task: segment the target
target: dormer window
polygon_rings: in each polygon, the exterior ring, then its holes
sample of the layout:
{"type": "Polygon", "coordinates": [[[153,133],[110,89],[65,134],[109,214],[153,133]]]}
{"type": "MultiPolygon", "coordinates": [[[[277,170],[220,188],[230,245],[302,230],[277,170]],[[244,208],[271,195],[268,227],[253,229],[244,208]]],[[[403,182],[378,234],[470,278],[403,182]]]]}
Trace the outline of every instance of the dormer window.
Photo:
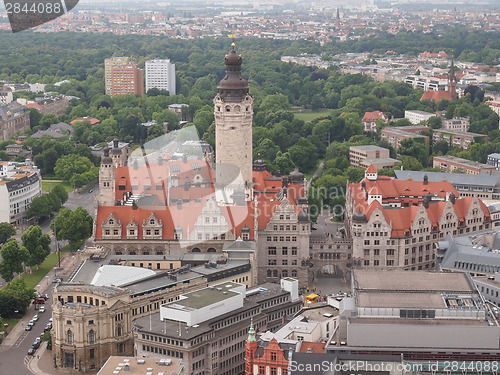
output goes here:
{"type": "Polygon", "coordinates": [[[114,223],[114,220],[113,219],[109,219],[108,223],[111,225],[115,224],[114,223]]]}
{"type": "Polygon", "coordinates": [[[154,219],[150,219],[149,223],[151,224],[149,225],[154,225],[155,224],[155,220],[154,219]]]}

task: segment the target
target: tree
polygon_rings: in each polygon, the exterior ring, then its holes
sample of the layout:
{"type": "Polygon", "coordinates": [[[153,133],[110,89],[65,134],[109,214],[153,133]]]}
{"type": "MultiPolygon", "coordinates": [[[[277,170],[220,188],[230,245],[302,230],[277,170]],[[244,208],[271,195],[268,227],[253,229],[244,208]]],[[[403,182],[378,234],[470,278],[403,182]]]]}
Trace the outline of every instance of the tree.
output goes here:
{"type": "Polygon", "coordinates": [[[47,195],[43,195],[33,199],[29,207],[28,212],[27,212],[30,217],[38,217],[40,218],[47,215],[51,212],[50,207],[50,203],[48,198],[47,195]]]}
{"type": "Polygon", "coordinates": [[[15,273],[23,273],[23,263],[28,260],[29,254],[26,248],[20,247],[16,239],[11,239],[5,243],[2,248],[1,251],[2,260],[0,262],[0,274],[4,280],[8,282],[12,280],[15,273]]]}
{"type": "Polygon", "coordinates": [[[37,109],[33,108],[29,108],[30,112],[30,124],[31,128],[35,128],[34,127],[39,125],[41,120],[43,116],[37,109]]]}
{"type": "Polygon", "coordinates": [[[0,292],[0,314],[2,317],[9,318],[19,314],[24,315],[32,301],[36,295],[35,289],[26,287],[24,280],[18,279],[8,283],[0,292]]]}
{"type": "Polygon", "coordinates": [[[260,106],[260,110],[267,112],[275,112],[281,110],[289,110],[291,107],[288,97],[282,94],[277,94],[273,95],[269,95],[265,97],[260,106]]]}
{"type": "Polygon", "coordinates": [[[403,155],[410,156],[417,159],[423,166],[427,165],[429,155],[428,154],[427,147],[423,144],[418,142],[413,138],[408,138],[410,139],[405,139],[401,141],[401,145],[398,149],[398,154],[403,155]]]}
{"type": "Polygon", "coordinates": [[[4,161],[8,161],[10,160],[10,156],[3,150],[0,150],[0,160],[4,161]]]}
{"type": "Polygon", "coordinates": [[[50,253],[50,246],[51,240],[49,234],[42,234],[41,227],[37,225],[35,226],[31,226],[23,233],[21,238],[22,242],[22,246],[26,248],[29,253],[29,257],[26,262],[26,265],[30,267],[36,266],[38,267],[45,259],[50,253]]]}
{"type": "Polygon", "coordinates": [[[0,225],[0,244],[2,244],[6,242],[11,236],[15,235],[16,231],[15,227],[11,224],[6,222],[1,222],[0,225]]]}
{"type": "Polygon", "coordinates": [[[94,166],[93,164],[87,157],[74,154],[70,154],[62,157],[57,160],[54,170],[56,177],[66,181],[68,181],[76,174],[81,174],[90,171],[94,166]]]}
{"type": "Polygon", "coordinates": [[[289,149],[290,156],[295,165],[299,166],[300,169],[305,172],[313,169],[316,165],[318,158],[317,148],[307,139],[302,137],[296,144],[289,149]]]}
{"type": "Polygon", "coordinates": [[[442,124],[442,121],[440,117],[436,116],[433,116],[429,118],[427,123],[430,128],[435,129],[441,128],[442,124]]]}
{"type": "Polygon", "coordinates": [[[64,187],[61,185],[57,185],[52,189],[51,193],[57,195],[62,205],[63,204],[68,200],[68,194],[64,187]]]}
{"type": "Polygon", "coordinates": [[[92,229],[93,219],[87,211],[80,206],[73,211],[66,208],[62,208],[58,216],[52,221],[51,226],[52,230],[54,230],[54,222],[57,229],[56,235],[58,240],[68,240],[70,243],[71,250],[76,250],[82,241],[90,237],[92,233],[92,229]]]}

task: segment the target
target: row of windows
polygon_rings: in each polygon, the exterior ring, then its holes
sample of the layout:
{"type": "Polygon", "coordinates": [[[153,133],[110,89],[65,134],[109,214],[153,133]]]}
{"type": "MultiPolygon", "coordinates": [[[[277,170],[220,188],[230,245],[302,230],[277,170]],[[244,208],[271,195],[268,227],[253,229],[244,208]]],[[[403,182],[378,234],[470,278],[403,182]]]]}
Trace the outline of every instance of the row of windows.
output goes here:
{"type": "MultiPolygon", "coordinates": [[[[281,225],[274,224],[273,226],[273,230],[275,231],[279,230],[280,231],[289,231],[291,230],[296,231],[297,229],[297,225],[285,225],[281,224],[281,225]]],[[[289,217],[287,214],[287,219],[288,221],[289,217]]]]}
{"type": "MultiPolygon", "coordinates": [[[[268,247],[268,255],[277,255],[277,248],[275,247],[268,247]]],[[[282,255],[288,255],[288,247],[282,247],[281,251],[282,255]]],[[[291,250],[291,255],[296,256],[297,254],[297,247],[292,247],[291,250]]]]}
{"type": "Polygon", "coordinates": [[[297,237],[295,236],[276,236],[270,237],[272,236],[267,236],[267,241],[268,241],[278,242],[278,240],[281,242],[287,241],[288,242],[293,241],[291,242],[295,242],[297,241],[297,237]]]}
{"type": "Polygon", "coordinates": [[[171,350],[157,347],[155,346],[151,346],[143,344],[142,346],[142,350],[145,351],[153,353],[161,354],[166,355],[171,357],[182,358],[183,358],[183,353],[181,352],[171,350]]]}
{"type": "Polygon", "coordinates": [[[182,348],[183,344],[183,341],[175,340],[163,337],[153,336],[155,335],[142,334],[142,339],[146,340],[153,341],[170,345],[181,346],[182,348]]]}
{"type": "MultiPolygon", "coordinates": [[[[279,274],[278,270],[272,270],[268,269],[267,272],[267,277],[270,278],[278,278],[279,276],[279,274]]],[[[281,271],[281,275],[280,277],[285,278],[283,277],[288,277],[288,270],[285,269],[281,271]]],[[[291,277],[297,277],[297,270],[293,269],[291,272],[291,277]]]]}

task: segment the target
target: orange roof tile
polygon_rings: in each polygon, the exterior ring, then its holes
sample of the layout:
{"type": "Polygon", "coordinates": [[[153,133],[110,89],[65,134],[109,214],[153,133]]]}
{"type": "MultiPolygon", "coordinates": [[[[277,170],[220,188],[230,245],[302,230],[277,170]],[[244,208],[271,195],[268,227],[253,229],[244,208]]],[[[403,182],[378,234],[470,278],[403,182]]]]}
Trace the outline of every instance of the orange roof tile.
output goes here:
{"type": "Polygon", "coordinates": [[[423,101],[421,100],[429,99],[437,102],[444,99],[451,101],[452,99],[450,93],[447,91],[428,91],[424,92],[420,100],[423,101]]]}

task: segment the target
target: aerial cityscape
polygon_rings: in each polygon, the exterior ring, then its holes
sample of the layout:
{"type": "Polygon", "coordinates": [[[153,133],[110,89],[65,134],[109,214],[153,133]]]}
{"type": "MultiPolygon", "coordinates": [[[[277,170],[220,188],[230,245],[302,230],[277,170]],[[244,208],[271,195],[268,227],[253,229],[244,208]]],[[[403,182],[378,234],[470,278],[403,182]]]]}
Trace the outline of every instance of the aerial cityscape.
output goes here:
{"type": "Polygon", "coordinates": [[[183,0],[134,2],[127,0],[5,0],[0,9],[0,374],[181,375],[404,375],[499,374],[500,354],[500,4],[495,0],[333,0],[329,2],[288,0],[183,0]]]}

